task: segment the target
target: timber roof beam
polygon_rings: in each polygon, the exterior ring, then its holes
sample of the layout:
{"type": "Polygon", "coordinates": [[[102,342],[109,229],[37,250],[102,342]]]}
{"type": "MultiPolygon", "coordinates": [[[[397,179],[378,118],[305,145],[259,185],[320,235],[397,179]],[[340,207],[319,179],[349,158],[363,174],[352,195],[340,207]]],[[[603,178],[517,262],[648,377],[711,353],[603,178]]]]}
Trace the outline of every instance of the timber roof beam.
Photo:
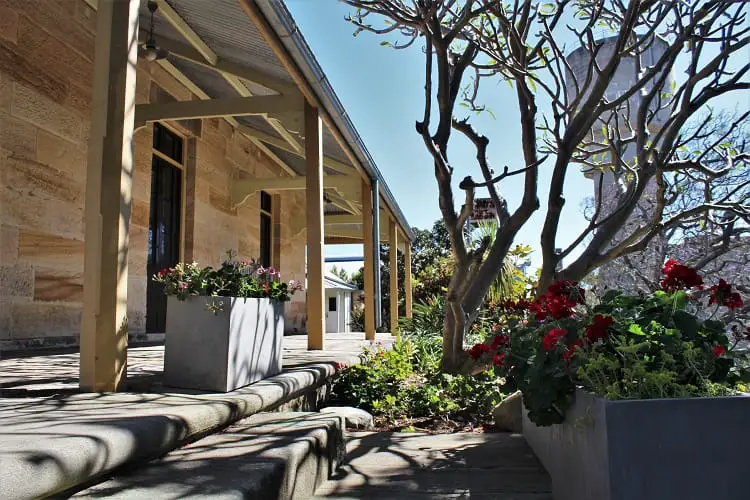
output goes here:
{"type": "MultiPolygon", "coordinates": [[[[249,137],[253,137],[267,144],[304,159],[304,154],[295,150],[283,140],[266,133],[244,125],[240,125],[238,130],[249,137]]],[[[340,173],[348,174],[356,172],[355,168],[343,162],[337,160],[329,156],[324,156],[323,161],[325,167],[340,173]]]]}
{"type": "MultiPolygon", "coordinates": [[[[232,184],[232,204],[237,207],[246,201],[247,197],[259,191],[279,191],[304,190],[306,186],[306,178],[303,176],[295,177],[257,178],[235,180],[232,184]]],[[[361,180],[357,177],[351,177],[340,175],[324,176],[324,189],[328,190],[331,189],[341,192],[351,192],[355,186],[360,186],[361,180]]]]}
{"type": "Polygon", "coordinates": [[[242,97],[226,99],[196,100],[154,104],[146,104],[136,105],[135,117],[136,127],[144,125],[145,123],[163,120],[182,120],[236,116],[274,114],[300,110],[303,103],[301,98],[295,98],[287,96],[260,96],[256,97],[242,97]]]}

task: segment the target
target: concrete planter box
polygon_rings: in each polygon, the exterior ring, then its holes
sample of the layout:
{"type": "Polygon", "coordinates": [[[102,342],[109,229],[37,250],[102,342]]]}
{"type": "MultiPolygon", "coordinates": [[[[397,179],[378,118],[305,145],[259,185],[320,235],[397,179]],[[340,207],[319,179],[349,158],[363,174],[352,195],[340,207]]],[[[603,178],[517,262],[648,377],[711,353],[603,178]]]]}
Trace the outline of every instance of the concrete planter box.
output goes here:
{"type": "Polygon", "coordinates": [[[609,401],[578,389],[565,423],[548,427],[538,427],[528,419],[527,411],[523,409],[523,434],[533,450],[551,476],[555,500],[706,500],[735,500],[749,497],[746,460],[750,444],[748,425],[750,417],[750,397],[700,398],[609,401]]]}
{"type": "Polygon", "coordinates": [[[168,297],[164,370],[164,385],[174,387],[219,392],[228,392],[280,373],[282,369],[282,340],[284,328],[283,304],[269,299],[249,299],[226,297],[191,297],[184,301],[168,297]],[[215,315],[210,309],[218,307],[215,315]]]}

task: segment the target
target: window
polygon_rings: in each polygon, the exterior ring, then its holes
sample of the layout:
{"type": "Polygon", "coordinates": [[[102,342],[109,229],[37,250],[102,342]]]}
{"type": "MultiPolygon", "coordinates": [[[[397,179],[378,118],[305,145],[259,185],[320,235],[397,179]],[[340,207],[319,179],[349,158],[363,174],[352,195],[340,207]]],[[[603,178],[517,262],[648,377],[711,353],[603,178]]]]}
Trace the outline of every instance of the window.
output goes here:
{"type": "Polygon", "coordinates": [[[335,297],[329,297],[329,304],[328,308],[329,312],[335,312],[337,309],[337,298],[335,297]]]}
{"type": "Polygon", "coordinates": [[[272,200],[271,195],[262,191],[260,195],[260,264],[265,267],[270,267],[272,264],[271,254],[272,244],[273,237],[272,232],[272,200]]]}
{"type": "MultiPolygon", "coordinates": [[[[151,183],[150,214],[148,236],[147,275],[152,276],[162,269],[172,267],[177,264],[180,258],[182,211],[183,138],[178,136],[162,125],[155,123],[153,130],[153,149],[151,183]]],[[[147,288],[146,332],[151,333],[164,333],[166,325],[166,310],[167,302],[162,285],[149,280],[147,288]]]]}

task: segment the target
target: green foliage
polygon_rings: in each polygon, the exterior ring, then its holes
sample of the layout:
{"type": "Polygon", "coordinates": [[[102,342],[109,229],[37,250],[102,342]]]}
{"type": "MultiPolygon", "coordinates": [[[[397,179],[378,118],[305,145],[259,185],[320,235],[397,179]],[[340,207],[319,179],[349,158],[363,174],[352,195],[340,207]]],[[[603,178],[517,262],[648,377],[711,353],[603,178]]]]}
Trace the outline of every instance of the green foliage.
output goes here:
{"type": "Polygon", "coordinates": [[[350,319],[350,323],[351,331],[358,332],[365,332],[365,319],[364,304],[358,301],[352,308],[350,319]]]}
{"type": "Polygon", "coordinates": [[[503,399],[498,379],[491,373],[486,372],[476,376],[452,375],[440,373],[439,366],[441,355],[442,341],[441,337],[406,338],[395,343],[392,349],[388,350],[379,346],[375,349],[366,351],[364,362],[345,371],[334,385],[335,400],[370,411],[374,416],[391,422],[403,418],[442,417],[450,419],[460,416],[481,421],[488,418],[493,407],[503,399]]]}
{"type": "Polygon", "coordinates": [[[701,319],[710,315],[701,313],[706,301],[691,293],[680,290],[671,293],[659,291],[649,295],[627,296],[617,292],[608,293],[598,305],[591,307],[584,304],[583,297],[569,305],[570,310],[556,315],[551,313],[554,300],[565,296],[565,291],[556,296],[547,294],[545,301],[494,308],[483,321],[503,342],[477,344],[469,353],[480,362],[495,363],[494,372],[522,391],[530,419],[539,425],[549,425],[562,422],[577,386],[611,400],[690,397],[730,394],[749,380],[747,354],[736,347],[749,333],[735,332],[735,340],[730,343],[726,325],[710,319],[701,319]]]}
{"type": "Polygon", "coordinates": [[[346,270],[342,268],[339,268],[335,265],[333,265],[330,270],[330,274],[339,278],[343,281],[349,283],[353,283],[353,277],[350,277],[346,270]]]}
{"type": "Polygon", "coordinates": [[[413,305],[413,318],[400,318],[400,327],[402,332],[406,332],[416,336],[440,336],[443,327],[445,308],[445,295],[437,295],[429,298],[424,302],[418,302],[413,305]]]}
{"type": "MultiPolygon", "coordinates": [[[[531,251],[530,247],[523,247],[519,245],[514,248],[503,262],[502,268],[499,274],[488,290],[486,300],[491,302],[496,301],[500,301],[510,297],[517,291],[516,288],[517,279],[522,278],[523,274],[516,265],[516,257],[527,257],[531,251]]],[[[486,220],[478,223],[471,235],[471,247],[477,249],[484,241],[488,242],[485,258],[494,244],[496,233],[497,235],[498,223],[494,220],[486,220]]]]}
{"type": "Polygon", "coordinates": [[[254,260],[237,260],[234,253],[230,251],[227,258],[217,270],[211,267],[201,267],[196,263],[179,263],[175,267],[162,270],[153,277],[154,281],[163,285],[165,295],[175,296],[180,300],[185,300],[190,296],[217,296],[247,298],[269,298],[283,302],[291,300],[291,295],[302,288],[299,282],[292,280],[287,283],[280,280],[280,273],[274,268],[265,268],[254,260]]]}

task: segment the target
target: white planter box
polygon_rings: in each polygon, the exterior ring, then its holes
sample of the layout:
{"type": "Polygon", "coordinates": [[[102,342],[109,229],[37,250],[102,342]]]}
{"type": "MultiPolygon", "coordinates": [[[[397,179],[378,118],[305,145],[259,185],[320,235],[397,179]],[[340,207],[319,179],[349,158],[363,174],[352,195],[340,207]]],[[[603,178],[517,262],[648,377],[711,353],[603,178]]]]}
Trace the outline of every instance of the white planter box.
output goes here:
{"type": "Polygon", "coordinates": [[[260,299],[248,299],[228,297],[191,297],[184,301],[168,297],[164,371],[164,386],[219,392],[228,392],[280,373],[282,369],[282,340],[284,328],[283,303],[266,298],[260,299]],[[219,307],[214,313],[209,309],[219,307]]]}

